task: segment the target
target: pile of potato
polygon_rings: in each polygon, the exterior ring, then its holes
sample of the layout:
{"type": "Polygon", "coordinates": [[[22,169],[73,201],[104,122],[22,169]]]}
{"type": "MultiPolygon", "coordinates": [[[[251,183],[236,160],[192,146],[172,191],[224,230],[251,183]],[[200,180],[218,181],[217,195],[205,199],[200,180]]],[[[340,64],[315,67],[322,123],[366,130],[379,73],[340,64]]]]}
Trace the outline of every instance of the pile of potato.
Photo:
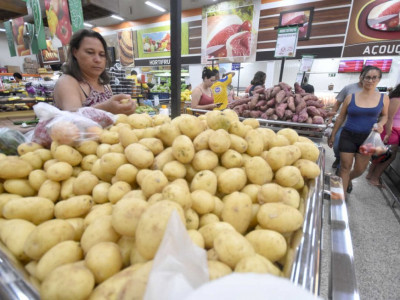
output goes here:
{"type": "Polygon", "coordinates": [[[250,119],[240,122],[236,113],[231,110],[209,112],[202,116],[182,115],[172,120],[162,115],[151,117],[145,114],[119,115],[116,123],[101,133],[99,141],[90,140],[74,146],[52,143],[50,150],[33,143],[18,146],[19,156],[0,156],[0,237],[5,246],[3,250],[20,262],[43,299],[140,299],[144,294],[152,262],[163,236],[169,217],[173,211],[177,211],[194,243],[207,250],[210,280],[215,279],[235,271],[267,273],[289,277],[296,248],[302,236],[301,230],[309,182],[321,173],[316,161],[320,151],[309,139],[299,136],[292,129],[283,129],[276,133],[269,129],[259,127],[258,120],[250,119]]]}

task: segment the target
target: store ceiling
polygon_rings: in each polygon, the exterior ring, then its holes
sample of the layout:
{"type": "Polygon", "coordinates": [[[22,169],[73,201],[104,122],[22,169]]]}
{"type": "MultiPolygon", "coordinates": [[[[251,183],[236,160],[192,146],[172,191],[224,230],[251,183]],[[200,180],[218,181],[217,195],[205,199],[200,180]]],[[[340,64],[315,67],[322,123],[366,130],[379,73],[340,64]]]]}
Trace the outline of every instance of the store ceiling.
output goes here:
{"type": "MultiPolygon", "coordinates": [[[[120,0],[116,1],[96,0],[82,0],[84,19],[95,26],[108,26],[118,24],[123,22],[110,17],[113,14],[119,15],[128,21],[133,21],[145,18],[159,16],[165,14],[145,4],[145,0],[120,0]]],[[[12,19],[19,17],[27,16],[26,2],[20,0],[0,0],[0,23],[12,19]]],[[[187,10],[202,7],[220,2],[222,0],[181,0],[182,6],[182,10],[187,10]]],[[[167,14],[170,10],[170,0],[152,0],[152,2],[166,9],[167,14]]],[[[44,5],[44,1],[40,1],[42,8],[42,13],[45,17],[44,5]]],[[[24,19],[29,22],[33,22],[33,18],[29,16],[24,19]]],[[[43,24],[47,24],[46,19],[43,24]]],[[[1,28],[4,24],[0,24],[1,28]]]]}

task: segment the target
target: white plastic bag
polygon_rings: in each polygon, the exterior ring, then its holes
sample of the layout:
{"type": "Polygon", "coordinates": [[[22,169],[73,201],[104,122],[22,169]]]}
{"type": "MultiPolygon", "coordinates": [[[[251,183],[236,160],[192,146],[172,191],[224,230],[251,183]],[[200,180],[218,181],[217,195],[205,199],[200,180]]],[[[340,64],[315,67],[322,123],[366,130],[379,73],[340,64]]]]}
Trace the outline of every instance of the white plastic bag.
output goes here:
{"type": "Polygon", "coordinates": [[[150,274],[144,299],[147,300],[170,300],[183,299],[187,296],[194,290],[205,283],[209,280],[207,260],[207,255],[205,250],[200,248],[193,243],[188,234],[184,225],[175,210],[171,215],[162,241],[153,262],[153,268],[150,274]]]}

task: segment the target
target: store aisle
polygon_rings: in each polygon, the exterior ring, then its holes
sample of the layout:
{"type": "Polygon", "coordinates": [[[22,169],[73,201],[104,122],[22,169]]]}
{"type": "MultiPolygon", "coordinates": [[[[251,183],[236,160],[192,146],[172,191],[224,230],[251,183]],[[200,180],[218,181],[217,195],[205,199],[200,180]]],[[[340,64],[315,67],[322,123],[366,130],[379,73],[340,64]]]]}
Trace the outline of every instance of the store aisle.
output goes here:
{"type": "MultiPolygon", "coordinates": [[[[354,253],[357,283],[360,295],[360,299],[376,299],[393,300],[400,299],[400,205],[397,203],[392,209],[393,198],[387,190],[378,188],[368,184],[364,175],[353,181],[353,191],[349,196],[347,202],[348,214],[354,253]]],[[[326,227],[327,218],[324,219],[324,232],[322,258],[322,274],[329,265],[329,259],[325,256],[329,252],[327,247],[330,247],[330,237],[326,227]]],[[[325,144],[323,145],[326,150],[326,172],[335,172],[331,168],[334,159],[332,150],[325,144]]],[[[327,283],[329,279],[322,275],[321,286],[321,295],[326,297],[327,293],[327,283]]],[[[329,208],[326,202],[325,208],[329,208]]]]}

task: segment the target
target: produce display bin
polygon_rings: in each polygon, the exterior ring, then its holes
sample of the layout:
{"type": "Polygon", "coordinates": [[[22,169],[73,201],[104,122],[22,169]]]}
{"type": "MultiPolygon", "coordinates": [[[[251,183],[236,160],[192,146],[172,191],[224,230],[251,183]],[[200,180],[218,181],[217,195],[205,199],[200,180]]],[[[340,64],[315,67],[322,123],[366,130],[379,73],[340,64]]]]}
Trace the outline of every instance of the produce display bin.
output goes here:
{"type": "Polygon", "coordinates": [[[170,98],[170,94],[168,93],[152,93],[152,92],[148,94],[148,99],[153,100],[154,98],[154,96],[159,96],[157,97],[161,100],[162,99],[168,99],[170,98]]]}
{"type": "MultiPolygon", "coordinates": [[[[335,176],[331,177],[325,173],[325,152],[323,147],[319,146],[320,154],[317,163],[321,171],[319,176],[309,184],[309,192],[305,204],[304,222],[302,227],[303,235],[296,250],[292,266],[290,280],[294,283],[309,291],[315,295],[319,295],[321,275],[321,253],[323,217],[323,205],[324,197],[330,201],[330,218],[329,222],[331,229],[331,265],[330,270],[322,270],[324,273],[329,272],[330,280],[330,299],[359,299],[355,275],[353,253],[346,206],[344,199],[344,194],[340,178],[335,176]]],[[[6,300],[29,299],[40,299],[38,292],[27,280],[26,273],[22,267],[8,251],[0,241],[0,274],[1,278],[0,289],[0,299],[6,300]]]]}

